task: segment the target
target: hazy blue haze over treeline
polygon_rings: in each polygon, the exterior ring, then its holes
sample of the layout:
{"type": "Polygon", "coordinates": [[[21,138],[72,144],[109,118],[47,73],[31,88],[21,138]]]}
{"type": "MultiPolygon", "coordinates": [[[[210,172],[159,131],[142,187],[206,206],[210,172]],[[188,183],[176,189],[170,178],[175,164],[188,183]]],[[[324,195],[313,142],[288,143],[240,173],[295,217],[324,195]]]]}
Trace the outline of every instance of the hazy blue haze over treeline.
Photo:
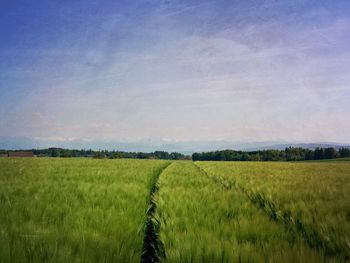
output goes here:
{"type": "Polygon", "coordinates": [[[323,148],[333,147],[338,149],[344,146],[350,147],[350,144],[346,144],[331,142],[326,142],[304,143],[298,142],[276,141],[252,142],[228,141],[217,140],[215,141],[182,141],[160,140],[148,140],[126,141],[90,140],[92,141],[82,140],[72,140],[68,141],[52,140],[32,139],[25,137],[4,137],[0,136],[0,149],[12,150],[29,149],[41,149],[55,147],[55,148],[78,149],[106,150],[110,151],[139,152],[152,152],[156,151],[179,152],[185,154],[191,154],[195,152],[204,152],[229,149],[248,151],[272,149],[283,150],[288,147],[299,147],[311,149],[314,149],[318,147],[323,148]]]}

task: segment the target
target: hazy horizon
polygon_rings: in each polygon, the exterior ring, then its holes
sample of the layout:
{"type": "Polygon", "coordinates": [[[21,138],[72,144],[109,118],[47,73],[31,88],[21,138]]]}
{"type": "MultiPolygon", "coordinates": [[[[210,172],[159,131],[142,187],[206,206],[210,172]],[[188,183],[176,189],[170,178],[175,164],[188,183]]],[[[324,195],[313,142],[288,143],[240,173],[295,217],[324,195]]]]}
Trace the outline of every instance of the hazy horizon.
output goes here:
{"type": "Polygon", "coordinates": [[[350,143],[328,142],[278,141],[229,141],[225,140],[203,141],[185,141],[163,140],[150,140],[152,139],[122,141],[98,140],[54,140],[32,139],[24,137],[6,137],[0,136],[0,150],[22,150],[39,149],[54,148],[77,149],[108,150],[112,150],[128,152],[152,152],[156,151],[179,152],[185,154],[191,154],[195,152],[202,152],[231,149],[232,150],[237,150],[250,151],[272,149],[283,150],[287,147],[299,147],[313,149],[317,147],[327,148],[328,147],[333,147],[337,148],[344,147],[350,148],[350,143]]]}
{"type": "Polygon", "coordinates": [[[184,141],[285,142],[326,142],[349,143],[350,120],[348,116],[350,109],[350,1],[160,1],[156,0],[144,1],[15,1],[0,2],[0,31],[2,38],[0,45],[0,138],[26,138],[45,141],[107,141],[136,142],[142,140],[178,142],[184,141]]]}

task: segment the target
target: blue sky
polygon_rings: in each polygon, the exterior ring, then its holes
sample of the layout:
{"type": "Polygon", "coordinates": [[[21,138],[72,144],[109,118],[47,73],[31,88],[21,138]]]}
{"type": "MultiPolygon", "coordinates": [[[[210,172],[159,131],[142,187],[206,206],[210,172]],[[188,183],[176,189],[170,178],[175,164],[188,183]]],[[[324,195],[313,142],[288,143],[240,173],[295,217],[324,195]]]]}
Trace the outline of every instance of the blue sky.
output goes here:
{"type": "Polygon", "coordinates": [[[350,118],[350,1],[165,1],[39,1],[1,0],[0,5],[0,136],[21,136],[45,140],[108,140],[129,141],[147,139],[171,141],[202,140],[270,141],[278,140],[311,142],[318,141],[349,142],[350,118]]]}

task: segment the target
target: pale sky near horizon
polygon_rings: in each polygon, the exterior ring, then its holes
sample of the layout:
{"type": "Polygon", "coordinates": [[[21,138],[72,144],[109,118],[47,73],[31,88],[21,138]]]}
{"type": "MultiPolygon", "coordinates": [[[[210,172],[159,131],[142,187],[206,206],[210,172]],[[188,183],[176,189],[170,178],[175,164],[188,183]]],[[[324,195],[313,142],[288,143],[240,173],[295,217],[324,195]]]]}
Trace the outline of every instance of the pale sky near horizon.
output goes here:
{"type": "Polygon", "coordinates": [[[268,141],[274,140],[350,142],[350,1],[295,0],[271,1],[157,1],[104,1],[0,0],[0,136],[25,136],[31,138],[59,140],[85,139],[132,140],[142,139],[268,141]]]}

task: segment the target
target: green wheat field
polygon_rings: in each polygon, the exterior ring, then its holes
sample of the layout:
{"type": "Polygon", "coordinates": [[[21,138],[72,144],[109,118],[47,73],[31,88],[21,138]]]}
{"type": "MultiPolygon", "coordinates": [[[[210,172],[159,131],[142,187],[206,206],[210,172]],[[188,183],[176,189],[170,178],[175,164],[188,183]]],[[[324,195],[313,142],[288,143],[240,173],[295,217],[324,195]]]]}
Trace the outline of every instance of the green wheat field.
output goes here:
{"type": "Polygon", "coordinates": [[[147,160],[68,158],[1,158],[0,163],[0,262],[297,262],[350,262],[350,161],[274,162],[203,162],[147,160]]]}

